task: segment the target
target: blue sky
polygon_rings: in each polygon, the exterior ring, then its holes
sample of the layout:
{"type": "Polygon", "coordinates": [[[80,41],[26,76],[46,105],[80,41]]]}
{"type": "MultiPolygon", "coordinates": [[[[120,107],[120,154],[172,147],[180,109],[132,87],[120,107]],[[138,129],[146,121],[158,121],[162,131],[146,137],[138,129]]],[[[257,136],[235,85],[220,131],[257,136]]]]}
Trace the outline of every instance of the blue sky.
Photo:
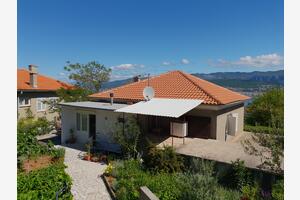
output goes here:
{"type": "Polygon", "coordinates": [[[78,0],[18,0],[18,67],[25,67],[29,64],[35,64],[39,66],[39,72],[63,80],[66,76],[63,67],[66,61],[84,63],[95,60],[113,69],[112,79],[123,79],[139,74],[149,73],[153,75],[168,71],[177,69],[192,73],[197,72],[201,73],[233,71],[261,71],[283,69],[283,63],[284,34],[283,29],[283,0],[194,0],[180,1],[170,0],[158,1],[134,0],[120,1],[90,0],[86,1],[78,0]]]}

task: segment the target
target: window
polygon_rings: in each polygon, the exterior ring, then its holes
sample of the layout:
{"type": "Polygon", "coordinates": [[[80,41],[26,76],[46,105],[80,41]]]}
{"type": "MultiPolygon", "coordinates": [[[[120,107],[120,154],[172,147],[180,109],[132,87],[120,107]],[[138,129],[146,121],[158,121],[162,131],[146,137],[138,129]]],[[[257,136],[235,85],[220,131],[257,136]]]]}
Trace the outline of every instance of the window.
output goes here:
{"type": "Polygon", "coordinates": [[[30,106],[30,98],[20,97],[19,100],[19,104],[20,108],[22,106],[30,106]]]}
{"type": "Polygon", "coordinates": [[[76,129],[79,131],[87,131],[88,127],[88,118],[87,114],[80,113],[76,113],[76,129]]]}
{"type": "Polygon", "coordinates": [[[45,99],[43,98],[37,98],[37,111],[45,111],[46,110],[46,106],[45,99]]]}

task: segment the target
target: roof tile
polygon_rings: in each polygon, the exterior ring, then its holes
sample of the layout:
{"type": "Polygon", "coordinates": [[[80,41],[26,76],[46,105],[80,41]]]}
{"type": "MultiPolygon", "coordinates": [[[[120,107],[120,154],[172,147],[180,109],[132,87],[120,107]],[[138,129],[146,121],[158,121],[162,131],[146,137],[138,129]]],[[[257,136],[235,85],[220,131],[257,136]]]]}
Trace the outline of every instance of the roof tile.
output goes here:
{"type": "Polygon", "coordinates": [[[17,72],[17,90],[25,90],[44,91],[56,91],[57,89],[64,88],[72,88],[73,86],[71,85],[52,78],[39,74],[37,74],[37,88],[34,88],[30,86],[30,74],[28,70],[24,69],[18,69],[17,72]]]}
{"type": "MultiPolygon", "coordinates": [[[[160,98],[188,99],[199,99],[204,100],[203,104],[219,105],[224,104],[232,103],[238,101],[243,101],[249,99],[249,97],[230,90],[207,81],[199,78],[190,74],[185,73],[181,71],[172,71],[156,76],[149,78],[149,85],[154,88],[155,92],[155,97],[160,98]]],[[[100,99],[104,99],[108,100],[110,97],[110,92],[114,93],[114,99],[118,100],[133,101],[139,101],[143,100],[143,90],[148,84],[148,79],[141,81],[127,84],[122,86],[98,93],[90,95],[91,98],[100,99]]]]}

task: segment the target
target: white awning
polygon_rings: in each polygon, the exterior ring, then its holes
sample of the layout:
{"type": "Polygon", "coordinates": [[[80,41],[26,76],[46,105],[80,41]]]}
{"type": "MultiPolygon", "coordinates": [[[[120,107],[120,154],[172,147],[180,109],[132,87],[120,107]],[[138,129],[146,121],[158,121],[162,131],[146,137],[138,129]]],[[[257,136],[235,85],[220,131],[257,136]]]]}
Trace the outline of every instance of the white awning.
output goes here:
{"type": "Polygon", "coordinates": [[[181,116],[199,105],[203,102],[203,100],[181,99],[172,99],[158,98],[154,98],[148,101],[142,101],[132,105],[115,110],[115,112],[131,113],[136,114],[148,115],[159,116],[172,117],[177,118],[181,116]]]}

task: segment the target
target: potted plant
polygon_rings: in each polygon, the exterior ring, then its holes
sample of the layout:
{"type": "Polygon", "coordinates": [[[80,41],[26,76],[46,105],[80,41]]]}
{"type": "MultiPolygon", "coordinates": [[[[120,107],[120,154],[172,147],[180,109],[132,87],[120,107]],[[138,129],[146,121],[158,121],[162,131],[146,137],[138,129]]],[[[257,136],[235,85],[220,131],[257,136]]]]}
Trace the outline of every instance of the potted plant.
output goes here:
{"type": "Polygon", "coordinates": [[[108,161],[107,156],[103,154],[104,155],[101,155],[99,159],[100,161],[101,162],[108,163],[108,161]]]}
{"type": "Polygon", "coordinates": [[[91,159],[91,143],[89,142],[84,146],[86,146],[87,152],[84,156],[84,159],[90,161],[91,159]]]}
{"type": "Polygon", "coordinates": [[[94,155],[91,157],[91,161],[94,162],[99,162],[99,160],[100,160],[98,155],[94,155]]]}

